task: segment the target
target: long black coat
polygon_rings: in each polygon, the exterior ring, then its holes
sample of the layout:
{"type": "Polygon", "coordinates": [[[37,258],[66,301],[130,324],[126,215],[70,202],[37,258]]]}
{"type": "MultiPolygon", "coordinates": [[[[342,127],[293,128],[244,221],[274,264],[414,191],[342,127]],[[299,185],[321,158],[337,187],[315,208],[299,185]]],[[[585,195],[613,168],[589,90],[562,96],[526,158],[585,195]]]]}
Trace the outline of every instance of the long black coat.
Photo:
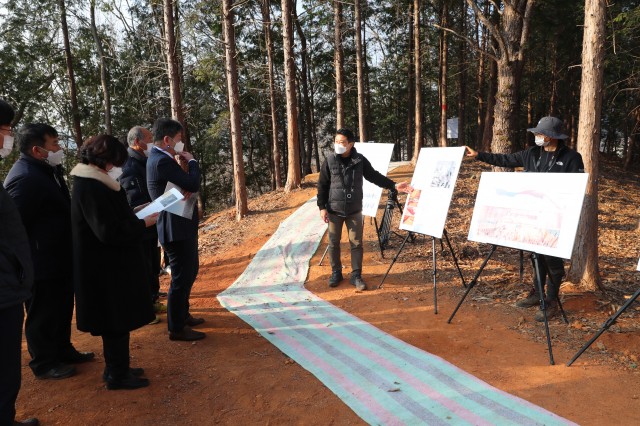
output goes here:
{"type": "Polygon", "coordinates": [[[19,211],[29,239],[35,274],[34,280],[44,280],[54,278],[65,278],[71,284],[72,265],[70,256],[71,244],[70,194],[63,176],[63,169],[59,166],[53,167],[41,160],[36,159],[22,153],[19,159],[14,163],[5,180],[4,185],[14,201],[19,211]]]}
{"type": "Polygon", "coordinates": [[[153,309],[141,242],[145,227],[144,221],[136,217],[128,204],[125,192],[116,181],[91,166],[80,164],[71,171],[74,178],[71,207],[73,243],[74,276],[76,295],[76,316],[78,329],[100,335],[111,332],[119,333],[131,331],[149,323],[154,317],[153,309]]]}

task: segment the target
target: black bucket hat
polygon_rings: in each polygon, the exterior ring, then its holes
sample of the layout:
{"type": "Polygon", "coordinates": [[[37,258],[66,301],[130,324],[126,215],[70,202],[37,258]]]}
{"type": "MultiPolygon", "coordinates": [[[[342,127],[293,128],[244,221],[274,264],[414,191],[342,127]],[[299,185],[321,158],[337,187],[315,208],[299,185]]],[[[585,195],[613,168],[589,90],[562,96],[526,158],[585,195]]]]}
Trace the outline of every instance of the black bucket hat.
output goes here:
{"type": "Polygon", "coordinates": [[[555,117],[548,116],[540,119],[540,120],[535,128],[529,128],[526,130],[535,134],[542,134],[551,138],[556,139],[566,139],[569,137],[563,133],[563,122],[559,119],[555,117]]]}

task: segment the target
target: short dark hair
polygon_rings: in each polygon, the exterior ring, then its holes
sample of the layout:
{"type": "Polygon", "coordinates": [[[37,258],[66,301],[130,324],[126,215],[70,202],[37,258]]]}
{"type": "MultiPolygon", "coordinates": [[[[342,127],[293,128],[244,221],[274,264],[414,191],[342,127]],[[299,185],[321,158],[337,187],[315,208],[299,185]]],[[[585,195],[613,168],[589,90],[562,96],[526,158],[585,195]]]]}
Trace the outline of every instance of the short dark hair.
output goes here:
{"type": "Polygon", "coordinates": [[[183,126],[177,121],[172,119],[166,118],[161,118],[156,120],[154,124],[152,130],[154,143],[163,140],[165,136],[173,138],[179,133],[183,130],[183,126]]]}
{"type": "Polygon", "coordinates": [[[44,123],[28,123],[21,127],[17,133],[16,138],[20,153],[29,154],[29,152],[33,146],[38,146],[43,147],[45,143],[45,136],[58,137],[58,133],[54,127],[44,123]]]}
{"type": "Polygon", "coordinates": [[[15,116],[15,112],[12,106],[4,100],[0,99],[0,125],[6,126],[11,124],[15,116]]]}
{"type": "Polygon", "coordinates": [[[341,128],[336,131],[336,134],[342,135],[346,137],[349,143],[350,142],[355,142],[355,136],[353,132],[349,129],[345,128],[341,128]]]}
{"type": "Polygon", "coordinates": [[[110,135],[102,134],[86,139],[80,149],[80,157],[83,164],[92,164],[104,169],[108,163],[118,167],[122,166],[127,161],[128,155],[125,145],[116,138],[110,135]]]}

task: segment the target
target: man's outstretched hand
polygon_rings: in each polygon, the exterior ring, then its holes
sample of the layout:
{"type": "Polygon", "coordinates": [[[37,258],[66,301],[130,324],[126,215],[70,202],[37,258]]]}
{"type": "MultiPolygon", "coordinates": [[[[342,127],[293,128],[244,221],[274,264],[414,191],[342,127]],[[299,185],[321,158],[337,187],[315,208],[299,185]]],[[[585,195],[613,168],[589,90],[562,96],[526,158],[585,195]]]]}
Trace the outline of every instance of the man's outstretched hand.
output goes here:
{"type": "Polygon", "coordinates": [[[413,188],[408,182],[404,181],[406,182],[402,182],[395,185],[395,189],[400,192],[407,193],[411,193],[409,192],[413,191],[413,188]]]}
{"type": "Polygon", "coordinates": [[[468,146],[465,146],[466,152],[466,156],[468,157],[475,158],[478,156],[478,152],[468,146]]]}

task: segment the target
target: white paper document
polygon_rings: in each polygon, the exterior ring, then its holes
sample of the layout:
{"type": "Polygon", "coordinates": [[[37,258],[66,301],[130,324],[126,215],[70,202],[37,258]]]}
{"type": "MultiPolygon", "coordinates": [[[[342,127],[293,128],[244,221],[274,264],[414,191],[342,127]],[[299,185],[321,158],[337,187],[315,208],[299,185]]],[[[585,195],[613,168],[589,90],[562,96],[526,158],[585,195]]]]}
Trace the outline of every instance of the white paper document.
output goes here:
{"type": "Polygon", "coordinates": [[[140,211],[135,214],[140,219],[141,219],[152,214],[160,212],[167,209],[178,202],[183,199],[183,195],[176,188],[171,188],[162,195],[155,200],[140,211]]]}
{"type": "MultiPolygon", "coordinates": [[[[198,193],[192,193],[188,200],[183,197],[175,203],[173,203],[165,209],[167,212],[181,216],[187,219],[192,219],[193,215],[194,209],[196,205],[198,197],[198,193]]],[[[175,190],[182,194],[182,189],[176,185],[171,182],[168,182],[165,191],[175,190]]]]}

